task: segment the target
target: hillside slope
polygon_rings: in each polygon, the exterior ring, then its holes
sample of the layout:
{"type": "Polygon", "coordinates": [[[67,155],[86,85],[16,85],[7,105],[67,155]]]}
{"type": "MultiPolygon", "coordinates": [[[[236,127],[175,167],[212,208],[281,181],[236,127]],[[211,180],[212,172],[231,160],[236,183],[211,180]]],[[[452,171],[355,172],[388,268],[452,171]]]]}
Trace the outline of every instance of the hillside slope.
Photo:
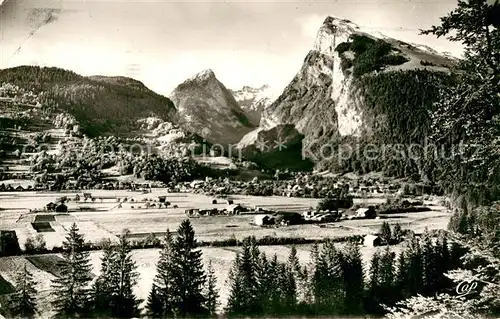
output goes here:
{"type": "Polygon", "coordinates": [[[66,112],[75,117],[81,127],[82,132],[94,137],[101,134],[110,133],[117,135],[122,134],[127,134],[137,127],[136,121],[147,116],[157,116],[165,120],[175,121],[177,112],[172,102],[167,98],[151,91],[138,81],[122,77],[107,77],[101,76],[85,77],[72,72],[57,68],[44,68],[33,66],[23,66],[8,69],[0,70],[0,83],[9,83],[37,94],[39,101],[48,112],[55,114],[66,112]]]}
{"type": "Polygon", "coordinates": [[[184,128],[200,135],[207,139],[211,143],[229,144],[236,143],[247,133],[255,127],[249,120],[238,104],[231,92],[218,80],[212,70],[205,70],[179,85],[173,92],[171,97],[179,113],[180,120],[184,128]]]}

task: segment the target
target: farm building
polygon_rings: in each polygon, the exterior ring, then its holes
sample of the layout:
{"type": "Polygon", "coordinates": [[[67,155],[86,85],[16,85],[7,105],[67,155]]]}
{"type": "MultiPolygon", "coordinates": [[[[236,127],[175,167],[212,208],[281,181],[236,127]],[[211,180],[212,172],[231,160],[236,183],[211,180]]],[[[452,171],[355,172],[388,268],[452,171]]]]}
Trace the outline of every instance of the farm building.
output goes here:
{"type": "Polygon", "coordinates": [[[166,196],[158,196],[158,200],[160,203],[164,203],[166,200],[166,196]]]}
{"type": "Polygon", "coordinates": [[[260,215],[256,215],[254,218],[254,224],[258,226],[268,225],[273,224],[274,221],[272,217],[268,215],[264,215],[262,214],[260,215]]]}
{"type": "Polygon", "coordinates": [[[356,215],[354,215],[358,218],[363,218],[372,219],[377,217],[377,215],[375,209],[371,206],[367,208],[360,208],[356,210],[356,215]]]}
{"type": "Polygon", "coordinates": [[[56,206],[55,211],[60,213],[65,212],[69,211],[68,210],[68,208],[64,203],[60,203],[60,204],[56,206]]]}
{"type": "Polygon", "coordinates": [[[55,211],[55,210],[57,206],[55,203],[51,202],[46,205],[46,210],[49,211],[55,211]]]}
{"type": "Polygon", "coordinates": [[[238,204],[230,204],[226,209],[226,211],[230,214],[236,215],[241,213],[242,212],[246,210],[240,205],[238,204]]]}
{"type": "Polygon", "coordinates": [[[275,221],[276,224],[289,225],[293,225],[300,224],[303,222],[303,218],[301,214],[300,213],[292,212],[278,212],[274,214],[273,214],[275,221]]]}
{"type": "Polygon", "coordinates": [[[363,245],[367,247],[374,247],[382,245],[382,240],[379,236],[368,234],[369,235],[365,235],[363,239],[363,245]]]}

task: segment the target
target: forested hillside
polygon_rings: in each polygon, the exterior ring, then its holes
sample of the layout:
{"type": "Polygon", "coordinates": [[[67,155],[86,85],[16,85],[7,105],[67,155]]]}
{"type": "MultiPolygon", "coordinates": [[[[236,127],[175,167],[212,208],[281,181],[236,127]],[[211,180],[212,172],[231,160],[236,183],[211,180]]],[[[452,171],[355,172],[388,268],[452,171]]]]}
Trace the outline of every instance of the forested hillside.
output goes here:
{"type": "Polygon", "coordinates": [[[33,66],[23,66],[8,69],[0,70],[0,83],[9,83],[38,94],[43,107],[54,113],[64,111],[74,116],[81,126],[82,132],[90,136],[96,136],[107,133],[120,134],[129,132],[136,127],[136,120],[140,118],[155,115],[165,120],[174,121],[176,114],[176,110],[172,102],[167,98],[147,89],[142,83],[131,79],[123,78],[89,77],[83,77],[73,72],[57,68],[49,68],[33,66]]]}

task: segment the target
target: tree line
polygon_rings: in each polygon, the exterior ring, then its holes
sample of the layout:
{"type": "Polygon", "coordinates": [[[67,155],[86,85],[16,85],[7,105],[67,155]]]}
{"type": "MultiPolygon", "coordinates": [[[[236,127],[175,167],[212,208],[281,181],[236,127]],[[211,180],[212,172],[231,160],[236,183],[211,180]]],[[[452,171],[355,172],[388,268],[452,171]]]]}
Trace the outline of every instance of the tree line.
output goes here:
{"type": "MultiPolygon", "coordinates": [[[[459,266],[463,249],[449,240],[444,233],[435,239],[427,232],[420,238],[411,234],[404,248],[398,254],[388,247],[374,253],[368,265],[364,265],[359,246],[352,242],[339,247],[334,241],[328,240],[321,245],[313,244],[309,263],[302,265],[299,260],[297,250],[293,245],[287,261],[279,261],[276,255],[270,257],[260,251],[257,239],[253,237],[245,238],[232,264],[227,282],[230,293],[226,305],[221,308],[215,267],[210,263],[204,268],[202,253],[189,220],[185,220],[180,225],[175,236],[168,229],[164,237],[154,279],[147,300],[141,300],[133,291],[139,280],[137,266],[132,257],[128,231],[120,235],[117,243],[105,242],[99,275],[94,279],[89,253],[85,248],[84,238],[75,223],[71,228],[63,244],[62,257],[64,261],[59,264],[60,276],[54,279],[51,286],[51,305],[56,317],[67,318],[81,317],[98,318],[106,317],[125,318],[144,316],[151,318],[161,318],[212,317],[222,313],[229,317],[306,315],[315,316],[383,315],[387,307],[394,306],[397,302],[414,295],[432,296],[438,292],[453,289],[451,281],[442,274],[459,266]],[[139,307],[145,301],[145,309],[139,307]]],[[[35,316],[38,312],[36,283],[26,265],[20,271],[7,308],[9,316],[26,318],[35,316]]]]}

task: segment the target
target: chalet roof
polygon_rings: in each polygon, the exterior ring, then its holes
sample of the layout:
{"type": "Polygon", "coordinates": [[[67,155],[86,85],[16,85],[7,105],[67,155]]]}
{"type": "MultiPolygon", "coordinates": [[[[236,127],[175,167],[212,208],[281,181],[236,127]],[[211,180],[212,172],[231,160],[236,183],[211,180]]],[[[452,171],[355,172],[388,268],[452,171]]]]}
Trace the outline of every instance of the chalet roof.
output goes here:
{"type": "Polygon", "coordinates": [[[370,208],[369,208],[363,207],[365,208],[358,208],[356,211],[357,214],[363,214],[370,210],[370,208]]]}
{"type": "Polygon", "coordinates": [[[364,240],[367,241],[369,241],[374,240],[379,238],[379,236],[378,235],[368,234],[364,236],[364,240]]]}
{"type": "Polygon", "coordinates": [[[229,210],[233,210],[237,208],[241,208],[243,207],[239,204],[231,204],[229,205],[228,205],[226,209],[229,210]]]}

